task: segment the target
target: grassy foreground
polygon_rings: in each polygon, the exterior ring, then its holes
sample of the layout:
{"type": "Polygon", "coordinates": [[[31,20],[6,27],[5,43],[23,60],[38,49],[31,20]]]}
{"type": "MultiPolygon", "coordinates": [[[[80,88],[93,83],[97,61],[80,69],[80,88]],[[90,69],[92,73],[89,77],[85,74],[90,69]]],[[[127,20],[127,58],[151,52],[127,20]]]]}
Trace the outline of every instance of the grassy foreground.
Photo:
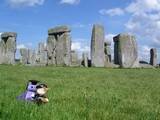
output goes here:
{"type": "Polygon", "coordinates": [[[74,68],[52,67],[32,67],[14,66],[10,66],[0,65],[0,120],[153,120],[160,119],[160,69],[117,69],[95,68],[74,68]],[[31,79],[36,79],[48,84],[49,88],[48,95],[50,101],[47,105],[38,106],[32,103],[25,103],[25,102],[16,100],[16,97],[22,93],[25,90],[26,82],[31,79]]]}

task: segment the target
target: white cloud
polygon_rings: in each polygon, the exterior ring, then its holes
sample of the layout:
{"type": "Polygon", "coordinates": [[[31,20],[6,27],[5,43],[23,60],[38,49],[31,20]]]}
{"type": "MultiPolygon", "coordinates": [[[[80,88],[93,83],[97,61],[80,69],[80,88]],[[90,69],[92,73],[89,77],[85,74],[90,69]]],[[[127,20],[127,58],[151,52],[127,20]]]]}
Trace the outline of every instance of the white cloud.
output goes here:
{"type": "Polygon", "coordinates": [[[77,39],[76,42],[72,42],[72,44],[71,49],[74,50],[78,53],[78,56],[81,60],[82,56],[82,53],[86,52],[87,54],[88,52],[88,56],[90,59],[90,49],[89,45],[86,45],[83,41],[86,39],[77,39]],[[81,41],[78,41],[79,40],[81,41]]]}
{"type": "Polygon", "coordinates": [[[145,61],[149,62],[150,58],[150,50],[151,48],[150,47],[146,45],[143,45],[139,47],[139,60],[141,61],[145,61]]]}
{"type": "Polygon", "coordinates": [[[17,49],[28,48],[23,44],[18,44],[17,47],[17,49]]]}
{"type": "Polygon", "coordinates": [[[73,5],[81,3],[80,2],[80,0],[61,0],[60,3],[61,4],[68,4],[73,5]]]}
{"type": "Polygon", "coordinates": [[[111,43],[113,43],[113,37],[117,36],[114,34],[108,34],[106,35],[105,36],[105,41],[107,41],[111,43]]]}
{"type": "Polygon", "coordinates": [[[79,41],[75,42],[72,42],[71,49],[76,51],[83,52],[89,52],[90,51],[90,47],[88,45],[84,45],[84,43],[80,41],[78,42],[79,41]]]}
{"type": "Polygon", "coordinates": [[[26,6],[30,6],[31,7],[37,5],[42,5],[43,4],[45,0],[8,0],[8,2],[11,7],[15,7],[26,6]]]}
{"type": "Polygon", "coordinates": [[[149,0],[136,0],[136,1],[131,3],[130,5],[126,7],[126,12],[130,13],[131,15],[131,17],[127,23],[125,24],[127,31],[129,31],[135,34],[141,38],[142,39],[148,40],[148,41],[151,45],[158,46],[156,47],[160,46],[160,0],[152,0],[152,2],[149,0]]]}
{"type": "Polygon", "coordinates": [[[99,13],[104,14],[109,14],[108,11],[118,9],[122,10],[124,15],[130,15],[130,17],[126,23],[124,24],[127,32],[134,34],[137,36],[139,45],[139,55],[140,59],[142,59],[149,60],[150,54],[149,49],[150,51],[149,47],[158,48],[160,47],[160,0],[134,0],[127,6],[123,8],[125,9],[119,8],[115,8],[108,10],[102,11],[99,13]]]}
{"type": "Polygon", "coordinates": [[[108,9],[110,10],[104,9],[102,9],[98,12],[102,15],[108,15],[113,16],[117,15],[121,16],[119,15],[124,15],[124,10],[120,8],[114,8],[112,9],[108,9]]]}
{"type": "Polygon", "coordinates": [[[81,43],[79,42],[73,42],[71,46],[71,49],[74,50],[80,50],[81,48],[81,43]]]}
{"type": "Polygon", "coordinates": [[[136,0],[130,4],[128,4],[130,5],[126,7],[126,11],[132,13],[141,13],[146,12],[159,11],[160,9],[160,0],[151,0],[153,1],[149,0],[136,0]]]}

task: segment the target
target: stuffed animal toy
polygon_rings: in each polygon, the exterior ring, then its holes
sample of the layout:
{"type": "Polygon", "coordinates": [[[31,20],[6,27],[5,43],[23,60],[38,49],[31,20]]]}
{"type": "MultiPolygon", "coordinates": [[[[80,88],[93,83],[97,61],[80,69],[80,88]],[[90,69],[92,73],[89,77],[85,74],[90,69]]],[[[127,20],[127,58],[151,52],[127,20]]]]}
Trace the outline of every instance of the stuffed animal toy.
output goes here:
{"type": "Polygon", "coordinates": [[[38,104],[45,103],[47,103],[49,101],[47,97],[44,95],[47,93],[48,89],[47,85],[43,84],[40,84],[40,82],[36,80],[29,80],[27,85],[26,90],[22,95],[18,96],[18,100],[19,99],[27,101],[32,101],[38,104]]]}
{"type": "Polygon", "coordinates": [[[37,89],[36,88],[39,82],[40,81],[34,80],[29,80],[26,90],[27,90],[26,93],[25,100],[32,101],[34,101],[35,96],[37,89]]]}
{"type": "Polygon", "coordinates": [[[37,104],[48,103],[49,101],[49,100],[46,96],[46,94],[48,90],[48,86],[44,84],[39,84],[39,86],[38,84],[36,88],[37,90],[35,96],[35,101],[37,104]]]}

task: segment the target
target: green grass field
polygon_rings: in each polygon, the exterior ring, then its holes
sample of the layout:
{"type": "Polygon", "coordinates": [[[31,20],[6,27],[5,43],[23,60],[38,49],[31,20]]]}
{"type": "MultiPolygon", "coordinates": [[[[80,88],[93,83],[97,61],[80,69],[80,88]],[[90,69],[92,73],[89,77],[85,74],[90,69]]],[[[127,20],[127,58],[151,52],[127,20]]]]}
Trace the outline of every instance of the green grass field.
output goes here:
{"type": "Polygon", "coordinates": [[[0,65],[0,120],[156,120],[160,119],[160,69],[117,69],[95,68],[74,68],[52,67],[32,67],[14,66],[10,66],[0,65]],[[27,81],[31,79],[36,79],[48,84],[49,88],[48,95],[50,101],[47,105],[38,106],[32,103],[25,103],[25,102],[16,100],[17,96],[24,92],[27,81]]]}

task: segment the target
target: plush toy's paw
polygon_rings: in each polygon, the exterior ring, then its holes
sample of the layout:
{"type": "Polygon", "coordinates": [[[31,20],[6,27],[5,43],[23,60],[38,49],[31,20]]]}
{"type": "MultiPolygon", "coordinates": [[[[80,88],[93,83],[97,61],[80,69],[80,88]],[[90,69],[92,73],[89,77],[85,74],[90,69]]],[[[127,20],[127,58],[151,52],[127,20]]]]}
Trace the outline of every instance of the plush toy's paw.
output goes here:
{"type": "Polygon", "coordinates": [[[44,103],[48,103],[49,101],[49,99],[48,98],[40,97],[39,96],[39,100],[44,103]]]}

